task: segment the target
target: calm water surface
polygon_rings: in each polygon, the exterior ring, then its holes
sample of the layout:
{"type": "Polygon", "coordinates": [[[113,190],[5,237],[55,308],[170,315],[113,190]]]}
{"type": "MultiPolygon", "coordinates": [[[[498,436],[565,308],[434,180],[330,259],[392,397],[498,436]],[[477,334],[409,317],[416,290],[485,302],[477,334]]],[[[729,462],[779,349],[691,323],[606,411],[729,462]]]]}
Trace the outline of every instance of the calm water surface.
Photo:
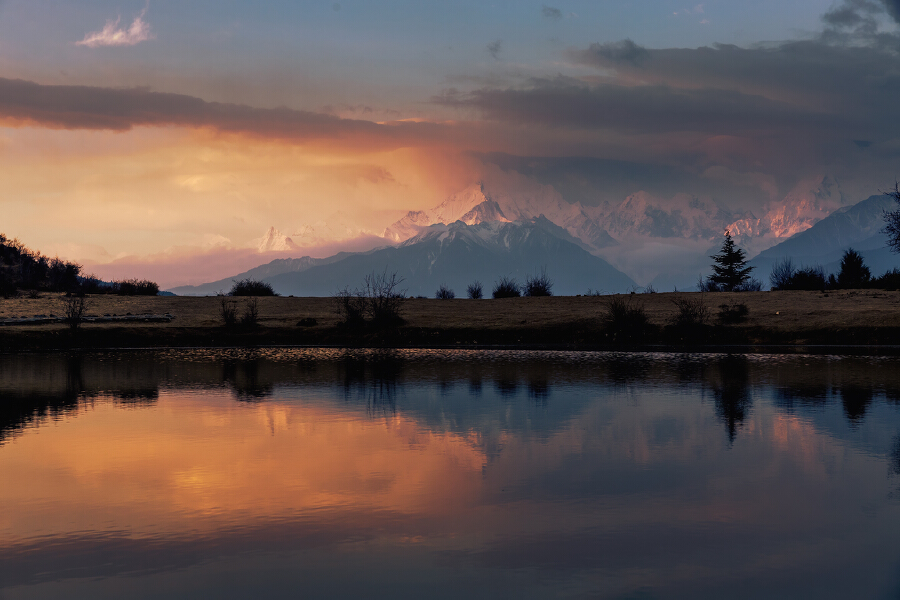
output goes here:
{"type": "Polygon", "coordinates": [[[184,351],[0,356],[0,598],[293,598],[297,597],[566,598],[900,598],[900,360],[891,358],[461,351],[184,351]]]}

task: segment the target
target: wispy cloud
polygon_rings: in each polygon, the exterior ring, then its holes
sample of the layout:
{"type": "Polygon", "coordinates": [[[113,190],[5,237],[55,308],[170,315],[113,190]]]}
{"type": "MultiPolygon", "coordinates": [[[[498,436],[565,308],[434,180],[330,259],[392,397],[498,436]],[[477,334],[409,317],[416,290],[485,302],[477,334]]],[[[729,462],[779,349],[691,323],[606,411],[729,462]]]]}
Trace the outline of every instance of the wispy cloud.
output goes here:
{"type": "Polygon", "coordinates": [[[562,11],[557,8],[545,5],[542,8],[542,16],[547,19],[554,20],[558,20],[562,18],[562,11]]]}
{"type": "Polygon", "coordinates": [[[486,47],[487,52],[496,60],[499,59],[499,53],[501,53],[503,41],[498,39],[496,41],[489,43],[486,47]]]}
{"type": "Polygon", "coordinates": [[[76,44],[92,48],[104,46],[132,46],[155,37],[150,30],[150,26],[144,19],[146,8],[134,20],[127,29],[118,27],[122,18],[108,20],[102,30],[87,34],[83,40],[76,42],[76,44]]]}

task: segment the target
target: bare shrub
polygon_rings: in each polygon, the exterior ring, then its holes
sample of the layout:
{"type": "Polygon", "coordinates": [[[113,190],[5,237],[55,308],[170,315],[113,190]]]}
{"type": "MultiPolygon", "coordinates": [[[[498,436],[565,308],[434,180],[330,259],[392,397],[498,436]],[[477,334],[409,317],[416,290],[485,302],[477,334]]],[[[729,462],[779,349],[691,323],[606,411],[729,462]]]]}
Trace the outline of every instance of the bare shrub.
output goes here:
{"type": "Polygon", "coordinates": [[[336,310],[343,324],[350,326],[358,326],[363,324],[365,320],[365,298],[346,287],[335,294],[336,310]]]}
{"type": "Polygon", "coordinates": [[[796,271],[791,258],[784,258],[775,264],[769,276],[770,284],[772,290],[784,290],[789,289],[796,271]]]}
{"type": "Polygon", "coordinates": [[[686,326],[701,326],[707,324],[709,317],[709,309],[704,303],[702,294],[697,298],[685,298],[687,297],[675,298],[671,301],[677,306],[678,312],[674,319],[674,325],[683,327],[686,326]]]}
{"type": "Polygon", "coordinates": [[[388,275],[386,270],[380,274],[374,273],[366,276],[364,284],[364,296],[367,300],[368,317],[375,323],[384,325],[401,323],[400,308],[406,295],[404,290],[398,289],[404,280],[395,273],[388,275]]]}
{"type": "Polygon", "coordinates": [[[84,295],[79,295],[74,294],[63,297],[63,308],[64,322],[67,323],[72,331],[77,330],[84,320],[85,315],[88,307],[88,301],[84,295]]]}
{"type": "Polygon", "coordinates": [[[757,292],[762,290],[762,282],[756,278],[750,277],[734,287],[732,291],[739,292],[757,292]]]}
{"type": "Polygon", "coordinates": [[[742,303],[736,303],[730,304],[724,303],[719,306],[719,310],[717,317],[720,323],[725,324],[736,324],[745,321],[749,311],[747,305],[742,303]]]}
{"type": "Polygon", "coordinates": [[[608,336],[615,342],[636,341],[641,340],[648,327],[649,323],[643,303],[636,301],[631,294],[626,296],[618,295],[610,297],[605,306],[605,313],[603,317],[604,328],[608,336]]]}
{"type": "Polygon", "coordinates": [[[226,295],[220,293],[218,295],[220,302],[220,316],[223,322],[226,327],[234,327],[237,323],[237,302],[226,295]]]}
{"type": "Polygon", "coordinates": [[[441,284],[435,294],[435,298],[444,300],[449,299],[455,298],[455,292],[444,284],[441,284]]]}
{"type": "Polygon", "coordinates": [[[249,298],[246,302],[244,308],[244,312],[241,317],[240,323],[243,327],[254,328],[258,326],[259,318],[258,300],[255,296],[249,298]]]}
{"type": "Polygon", "coordinates": [[[776,264],[770,276],[770,281],[773,290],[796,290],[823,291],[829,282],[822,266],[803,267],[799,269],[794,268],[791,259],[787,258],[776,264]]]}
{"type": "Polygon", "coordinates": [[[473,299],[481,299],[483,296],[483,289],[482,285],[480,281],[476,280],[467,287],[467,294],[468,298],[473,299]]]}
{"type": "Polygon", "coordinates": [[[891,291],[900,289],[900,269],[895,267],[892,269],[885,272],[882,276],[875,278],[872,282],[873,287],[875,287],[891,291]]]}
{"type": "Polygon", "coordinates": [[[721,287],[710,278],[704,279],[701,274],[698,279],[697,288],[699,292],[717,292],[722,291],[721,287]]]}
{"type": "Polygon", "coordinates": [[[496,283],[492,292],[493,299],[504,298],[521,297],[521,291],[520,287],[514,278],[503,276],[496,283]]]}
{"type": "Polygon", "coordinates": [[[352,291],[348,288],[344,288],[335,295],[337,311],[343,324],[347,325],[356,326],[364,324],[367,320],[377,325],[382,326],[402,323],[403,319],[400,314],[402,302],[406,296],[405,291],[398,288],[404,280],[395,273],[388,275],[386,270],[380,274],[374,272],[366,276],[363,287],[352,291]]]}
{"type": "Polygon", "coordinates": [[[658,293],[655,287],[650,282],[644,289],[643,293],[652,294],[658,293]]]}
{"type": "Polygon", "coordinates": [[[531,297],[543,297],[552,296],[552,291],[553,283],[547,274],[546,267],[542,267],[539,274],[528,276],[523,287],[523,295],[531,297]]]}

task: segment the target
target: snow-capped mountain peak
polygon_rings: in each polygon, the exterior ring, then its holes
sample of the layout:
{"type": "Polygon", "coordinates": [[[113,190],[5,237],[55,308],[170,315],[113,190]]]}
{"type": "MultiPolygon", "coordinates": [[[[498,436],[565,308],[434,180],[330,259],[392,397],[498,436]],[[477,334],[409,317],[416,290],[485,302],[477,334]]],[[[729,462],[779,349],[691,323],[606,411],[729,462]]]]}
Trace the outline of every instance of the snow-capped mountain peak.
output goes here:
{"type": "Polygon", "coordinates": [[[291,238],[283,234],[272,225],[263,236],[255,241],[258,252],[262,253],[271,252],[281,252],[297,250],[298,247],[291,238]]]}
{"type": "Polygon", "coordinates": [[[543,185],[520,176],[508,175],[512,182],[506,181],[501,185],[480,181],[448,197],[444,202],[430,210],[420,211],[411,211],[384,231],[383,237],[399,242],[415,237],[423,228],[439,224],[448,224],[461,221],[469,226],[485,222],[502,222],[525,221],[543,216],[563,229],[593,250],[615,245],[616,241],[591,217],[579,203],[570,204],[551,186],[543,185]]]}

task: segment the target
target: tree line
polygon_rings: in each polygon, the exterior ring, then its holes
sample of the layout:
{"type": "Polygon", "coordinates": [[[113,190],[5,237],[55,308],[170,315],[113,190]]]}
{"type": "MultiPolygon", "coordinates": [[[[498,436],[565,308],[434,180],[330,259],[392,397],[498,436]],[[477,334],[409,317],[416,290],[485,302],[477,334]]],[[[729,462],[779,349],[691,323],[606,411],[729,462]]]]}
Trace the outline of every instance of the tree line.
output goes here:
{"type": "Polygon", "coordinates": [[[82,268],[80,264],[55,257],[51,258],[29,248],[17,238],[10,239],[4,234],[0,233],[0,295],[6,298],[16,295],[20,290],[34,292],[42,291],[75,294],[157,295],[160,289],[156,283],[148,280],[128,279],[109,282],[101,280],[91,275],[82,275],[82,268]]]}

